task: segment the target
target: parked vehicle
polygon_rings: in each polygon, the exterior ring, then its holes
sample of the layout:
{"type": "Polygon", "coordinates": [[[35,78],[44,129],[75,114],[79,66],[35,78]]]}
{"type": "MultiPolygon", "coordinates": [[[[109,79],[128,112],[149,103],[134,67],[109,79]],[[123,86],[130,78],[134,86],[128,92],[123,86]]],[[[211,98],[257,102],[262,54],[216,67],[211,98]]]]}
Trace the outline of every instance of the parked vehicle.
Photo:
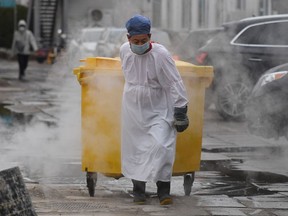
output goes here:
{"type": "Polygon", "coordinates": [[[98,45],[95,52],[98,56],[107,57],[114,57],[119,56],[119,51],[120,47],[123,43],[127,41],[127,30],[124,28],[117,28],[111,27],[105,29],[105,37],[101,39],[103,40],[98,41],[98,45]]]}
{"type": "Polygon", "coordinates": [[[269,16],[255,17],[243,19],[239,21],[223,24],[222,31],[212,38],[210,42],[206,45],[199,49],[196,59],[197,64],[204,65],[210,65],[214,66],[214,79],[212,84],[206,93],[207,105],[214,102],[219,113],[224,119],[231,119],[236,120],[245,118],[244,110],[247,99],[250,94],[253,87],[260,77],[266,70],[275,66],[286,62],[288,55],[288,15],[273,15],[269,16]]]}
{"type": "Polygon", "coordinates": [[[82,58],[84,57],[97,55],[96,50],[97,50],[98,42],[105,39],[105,28],[101,28],[97,27],[94,28],[83,28],[81,31],[80,35],[73,39],[70,43],[70,47],[69,47],[72,53],[78,53],[82,58]]]}
{"type": "Polygon", "coordinates": [[[69,69],[73,69],[75,67],[79,65],[79,60],[82,59],[86,58],[90,56],[96,56],[97,54],[97,50],[98,42],[102,40],[103,40],[104,36],[105,28],[94,27],[92,28],[85,28],[81,29],[80,33],[76,35],[69,39],[65,53],[63,53],[65,57],[62,61],[65,61],[66,64],[69,69]]]}
{"type": "Polygon", "coordinates": [[[161,30],[167,33],[169,36],[171,43],[172,48],[173,46],[173,51],[176,51],[177,47],[179,47],[179,45],[183,43],[183,42],[187,37],[189,33],[189,31],[187,30],[179,30],[181,31],[176,30],[166,29],[158,29],[161,30]]]}
{"type": "Polygon", "coordinates": [[[162,44],[164,46],[169,50],[171,51],[172,47],[172,43],[171,41],[168,33],[164,31],[156,29],[151,29],[151,41],[162,44]]]}
{"type": "Polygon", "coordinates": [[[216,35],[223,30],[221,29],[223,28],[214,28],[212,29],[206,29],[194,30],[189,32],[187,37],[183,40],[180,43],[177,47],[175,51],[175,52],[179,57],[179,59],[185,61],[193,63],[197,63],[195,61],[195,57],[197,53],[197,50],[206,44],[212,37],[216,35]]]}
{"type": "MultiPolygon", "coordinates": [[[[109,28],[92,28],[94,29],[98,29],[97,31],[93,31],[90,29],[83,29],[82,37],[86,39],[81,39],[82,43],[79,43],[79,50],[82,50],[82,57],[94,56],[111,57],[116,57],[119,55],[119,51],[120,47],[123,43],[127,41],[127,32],[126,28],[107,27],[109,28]]],[[[171,51],[173,48],[171,38],[168,32],[161,30],[152,28],[151,31],[152,37],[151,35],[151,40],[155,42],[163,44],[165,47],[171,51]]]]}
{"type": "MultiPolygon", "coordinates": [[[[89,57],[94,57],[98,56],[105,57],[115,57],[119,56],[120,47],[123,43],[127,41],[127,32],[126,28],[118,28],[114,27],[100,28],[85,28],[81,30],[80,36],[76,37],[70,41],[66,55],[66,59],[67,63],[70,68],[74,68],[78,64],[79,60],[89,57]]],[[[156,28],[151,28],[151,40],[157,43],[163,44],[173,55],[173,42],[171,32],[167,32],[156,28]]],[[[173,39],[177,37],[174,34],[173,39]]]]}
{"type": "Polygon", "coordinates": [[[267,138],[273,138],[277,139],[282,136],[285,136],[288,140],[288,72],[288,63],[275,67],[269,70],[263,75],[260,78],[254,88],[248,100],[247,104],[245,108],[245,113],[247,117],[247,124],[249,131],[253,134],[261,136],[267,138]]]}
{"type": "Polygon", "coordinates": [[[152,28],[151,31],[151,41],[154,42],[162,44],[165,48],[169,50],[175,60],[180,60],[180,58],[176,50],[179,45],[180,41],[183,41],[183,36],[185,39],[185,32],[177,32],[169,30],[165,30],[154,28],[152,28]]]}

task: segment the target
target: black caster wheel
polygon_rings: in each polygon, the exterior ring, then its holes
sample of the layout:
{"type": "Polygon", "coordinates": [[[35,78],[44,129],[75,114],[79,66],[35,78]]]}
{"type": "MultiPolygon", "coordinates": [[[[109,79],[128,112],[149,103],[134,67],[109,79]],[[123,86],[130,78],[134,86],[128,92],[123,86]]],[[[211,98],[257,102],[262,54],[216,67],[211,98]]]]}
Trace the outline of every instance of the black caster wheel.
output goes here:
{"type": "Polygon", "coordinates": [[[194,171],[193,173],[188,173],[184,175],[184,184],[183,182],[185,196],[190,196],[192,187],[194,181],[195,175],[194,171]]]}
{"type": "Polygon", "coordinates": [[[95,189],[97,181],[97,173],[93,172],[87,172],[86,177],[87,186],[89,193],[90,197],[94,197],[95,193],[95,189]]]}

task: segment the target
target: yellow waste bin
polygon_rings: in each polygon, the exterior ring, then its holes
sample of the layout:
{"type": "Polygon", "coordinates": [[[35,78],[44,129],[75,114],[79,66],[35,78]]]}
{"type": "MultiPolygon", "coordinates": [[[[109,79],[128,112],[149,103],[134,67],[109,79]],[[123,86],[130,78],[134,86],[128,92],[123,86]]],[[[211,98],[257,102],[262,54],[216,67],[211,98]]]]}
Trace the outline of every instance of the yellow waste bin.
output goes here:
{"type": "MultiPolygon", "coordinates": [[[[122,176],[121,169],[121,105],[124,82],[124,78],[121,69],[121,64],[119,58],[110,58],[96,57],[80,60],[85,64],[74,69],[74,73],[81,85],[81,91],[82,139],[82,171],[87,172],[87,185],[90,196],[94,196],[97,177],[98,172],[110,177],[119,178],[122,176]]],[[[186,195],[190,194],[192,185],[194,180],[194,172],[200,169],[204,107],[205,90],[211,83],[213,76],[213,67],[209,66],[198,66],[182,61],[176,61],[176,65],[182,77],[188,94],[189,104],[188,114],[190,122],[188,129],[177,135],[176,156],[173,171],[173,176],[184,175],[184,190],[186,195]]]]}

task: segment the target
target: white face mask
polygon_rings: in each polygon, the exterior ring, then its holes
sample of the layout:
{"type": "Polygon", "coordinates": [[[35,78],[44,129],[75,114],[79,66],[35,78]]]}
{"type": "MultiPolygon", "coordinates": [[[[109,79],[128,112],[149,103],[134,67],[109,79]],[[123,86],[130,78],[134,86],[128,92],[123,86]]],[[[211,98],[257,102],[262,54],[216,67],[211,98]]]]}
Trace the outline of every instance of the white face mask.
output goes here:
{"type": "Polygon", "coordinates": [[[130,43],[130,45],[132,52],[137,53],[135,54],[141,55],[145,53],[149,48],[150,47],[150,43],[149,41],[144,44],[142,45],[137,45],[130,43]]]}
{"type": "Polygon", "coordinates": [[[20,26],[19,29],[20,32],[24,32],[26,28],[24,26],[20,26]]]}

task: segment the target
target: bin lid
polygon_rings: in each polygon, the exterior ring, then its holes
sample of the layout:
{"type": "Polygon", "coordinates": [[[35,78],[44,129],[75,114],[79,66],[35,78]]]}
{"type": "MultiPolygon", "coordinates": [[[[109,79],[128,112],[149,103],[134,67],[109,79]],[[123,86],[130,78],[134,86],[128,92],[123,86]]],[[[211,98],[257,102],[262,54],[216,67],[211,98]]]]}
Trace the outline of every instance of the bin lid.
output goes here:
{"type": "Polygon", "coordinates": [[[213,78],[213,67],[211,66],[200,66],[196,65],[186,62],[178,60],[176,60],[175,63],[178,70],[181,75],[187,75],[187,73],[196,77],[202,77],[213,78]]]}
{"type": "MultiPolygon", "coordinates": [[[[93,75],[96,73],[107,73],[108,75],[117,74],[122,76],[121,67],[121,62],[119,57],[115,58],[99,57],[90,57],[79,61],[84,63],[85,64],[79,67],[75,68],[74,68],[73,72],[77,77],[79,82],[82,78],[84,78],[93,75]]],[[[213,76],[213,67],[211,66],[199,66],[186,62],[178,60],[176,60],[175,63],[178,70],[181,75],[182,76],[186,77],[190,77],[201,78],[206,79],[207,83],[210,84],[212,80],[213,76]]]]}
{"type": "Polygon", "coordinates": [[[115,74],[122,75],[121,68],[121,63],[120,58],[116,58],[98,57],[89,57],[85,59],[82,59],[79,61],[84,63],[84,64],[76,68],[74,68],[73,73],[76,75],[79,82],[82,80],[80,79],[86,78],[97,73],[106,73],[110,75],[115,74]]]}
{"type": "Polygon", "coordinates": [[[85,63],[84,66],[86,69],[99,69],[97,68],[104,69],[121,69],[121,62],[119,57],[117,58],[99,57],[89,57],[85,59],[81,59],[80,62],[84,62],[85,63]]]}

